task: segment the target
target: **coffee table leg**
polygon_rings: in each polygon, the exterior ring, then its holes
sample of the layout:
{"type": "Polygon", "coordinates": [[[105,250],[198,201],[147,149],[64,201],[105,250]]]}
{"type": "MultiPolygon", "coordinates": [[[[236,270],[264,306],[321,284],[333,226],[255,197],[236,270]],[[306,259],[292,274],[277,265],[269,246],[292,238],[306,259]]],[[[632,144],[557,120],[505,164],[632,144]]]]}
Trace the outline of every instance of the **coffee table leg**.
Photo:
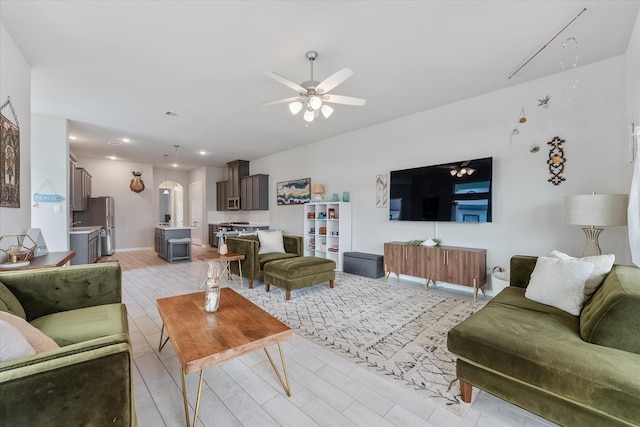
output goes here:
{"type": "Polygon", "coordinates": [[[164,325],[163,323],[161,330],[160,340],[159,345],[158,351],[160,352],[166,344],[168,341],[170,337],[168,335],[164,343],[162,342],[164,330],[164,325]]]}
{"type": "Polygon", "coordinates": [[[288,375],[283,351],[280,343],[278,343],[279,353],[280,353],[281,361],[284,373],[285,380],[284,381],[272,358],[269,353],[267,348],[265,346],[264,350],[278,378],[286,393],[290,398],[291,394],[291,389],[288,375]]]}
{"type": "MultiPolygon", "coordinates": [[[[187,427],[191,427],[190,421],[189,410],[185,381],[184,374],[184,370],[181,365],[181,375],[182,391],[184,404],[186,423],[187,427]]],[[[202,388],[203,378],[203,369],[198,372],[200,376],[196,400],[196,404],[194,414],[193,422],[192,426],[196,427],[198,417],[200,402],[202,388]]]]}

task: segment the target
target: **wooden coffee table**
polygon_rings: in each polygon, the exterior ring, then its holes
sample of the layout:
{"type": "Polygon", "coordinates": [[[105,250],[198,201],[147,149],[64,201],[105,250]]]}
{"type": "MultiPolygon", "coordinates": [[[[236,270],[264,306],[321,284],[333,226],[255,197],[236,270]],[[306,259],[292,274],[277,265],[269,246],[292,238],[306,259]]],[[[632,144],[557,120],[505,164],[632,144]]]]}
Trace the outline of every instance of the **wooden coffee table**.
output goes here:
{"type": "Polygon", "coordinates": [[[193,421],[193,427],[197,423],[204,369],[245,354],[263,349],[287,395],[291,397],[291,390],[281,343],[293,336],[290,328],[230,288],[221,288],[219,310],[213,314],[204,312],[205,292],[200,292],[177,296],[157,299],[157,307],[163,322],[159,346],[159,352],[170,338],[180,364],[183,397],[187,427],[191,426],[184,375],[199,371],[200,375],[193,421]],[[266,347],[278,344],[284,377],[280,373],[266,347]],[[167,332],[167,338],[163,341],[165,327],[167,332]]]}

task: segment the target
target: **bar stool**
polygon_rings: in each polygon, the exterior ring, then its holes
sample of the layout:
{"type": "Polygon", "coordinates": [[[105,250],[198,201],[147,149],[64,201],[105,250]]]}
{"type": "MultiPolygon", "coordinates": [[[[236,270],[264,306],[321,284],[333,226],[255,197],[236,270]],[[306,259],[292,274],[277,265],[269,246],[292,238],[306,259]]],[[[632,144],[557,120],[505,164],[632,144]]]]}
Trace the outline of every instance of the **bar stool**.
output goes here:
{"type": "Polygon", "coordinates": [[[186,259],[191,261],[191,238],[173,238],[168,240],[168,253],[167,260],[172,263],[175,260],[182,260],[186,259]],[[174,245],[185,245],[185,256],[177,257],[173,256],[174,245]]]}

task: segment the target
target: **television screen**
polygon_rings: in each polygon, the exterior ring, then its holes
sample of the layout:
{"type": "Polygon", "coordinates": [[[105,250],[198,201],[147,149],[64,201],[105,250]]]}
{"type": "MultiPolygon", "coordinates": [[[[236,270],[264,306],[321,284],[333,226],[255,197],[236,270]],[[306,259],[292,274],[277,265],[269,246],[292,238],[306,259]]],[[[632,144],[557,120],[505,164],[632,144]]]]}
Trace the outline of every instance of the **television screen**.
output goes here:
{"type": "Polygon", "coordinates": [[[482,223],[492,221],[492,157],[484,158],[402,170],[392,171],[390,175],[389,219],[393,221],[444,221],[482,223]]]}

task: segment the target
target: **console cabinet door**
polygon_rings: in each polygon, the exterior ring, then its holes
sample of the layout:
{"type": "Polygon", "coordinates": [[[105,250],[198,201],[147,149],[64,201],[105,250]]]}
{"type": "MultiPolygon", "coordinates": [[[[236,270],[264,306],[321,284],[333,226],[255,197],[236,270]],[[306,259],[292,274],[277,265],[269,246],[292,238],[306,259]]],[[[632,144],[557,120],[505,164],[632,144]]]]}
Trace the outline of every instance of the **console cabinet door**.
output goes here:
{"type": "Polygon", "coordinates": [[[404,256],[405,252],[404,249],[406,245],[402,243],[396,242],[389,242],[384,244],[384,253],[385,273],[387,276],[392,272],[398,274],[405,273],[403,272],[404,260],[404,256]]]}

